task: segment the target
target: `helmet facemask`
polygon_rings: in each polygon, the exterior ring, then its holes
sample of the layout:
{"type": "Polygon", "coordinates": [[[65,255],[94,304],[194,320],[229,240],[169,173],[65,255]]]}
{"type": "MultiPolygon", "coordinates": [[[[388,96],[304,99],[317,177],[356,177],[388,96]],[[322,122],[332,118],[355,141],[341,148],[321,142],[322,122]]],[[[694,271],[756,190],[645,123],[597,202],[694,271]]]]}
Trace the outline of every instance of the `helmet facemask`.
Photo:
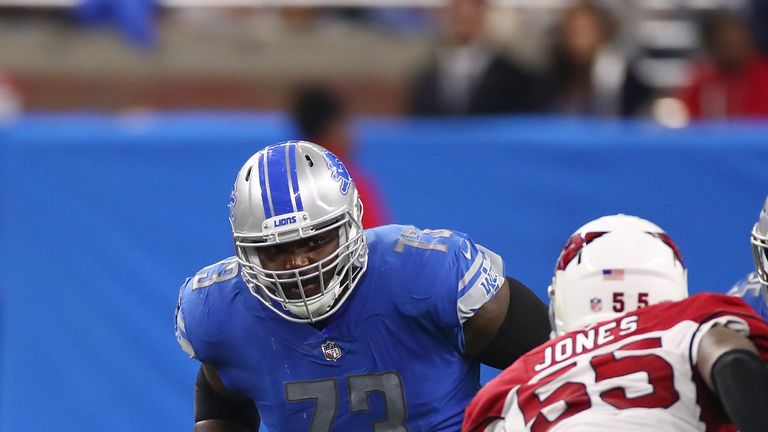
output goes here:
{"type": "Polygon", "coordinates": [[[753,229],[751,235],[751,241],[756,273],[757,277],[764,286],[768,286],[768,235],[760,233],[758,229],[758,224],[756,224],[753,229]]]}
{"type": "MultiPolygon", "coordinates": [[[[332,314],[342,305],[363,273],[367,263],[367,249],[360,218],[345,212],[342,215],[300,227],[293,232],[283,232],[269,236],[261,241],[253,236],[235,236],[235,245],[237,256],[242,268],[242,275],[251,292],[271,309],[290,321],[299,322],[315,322],[332,314]],[[271,270],[264,268],[258,253],[259,249],[275,245],[308,239],[334,230],[338,231],[337,246],[333,252],[317,261],[302,267],[288,270],[271,270]]],[[[362,204],[358,201],[359,205],[357,211],[362,212],[362,204]]]]}
{"type": "Polygon", "coordinates": [[[753,227],[751,234],[751,241],[755,266],[755,271],[758,278],[764,287],[768,287],[768,198],[767,198],[759,216],[758,220],[753,227]]]}

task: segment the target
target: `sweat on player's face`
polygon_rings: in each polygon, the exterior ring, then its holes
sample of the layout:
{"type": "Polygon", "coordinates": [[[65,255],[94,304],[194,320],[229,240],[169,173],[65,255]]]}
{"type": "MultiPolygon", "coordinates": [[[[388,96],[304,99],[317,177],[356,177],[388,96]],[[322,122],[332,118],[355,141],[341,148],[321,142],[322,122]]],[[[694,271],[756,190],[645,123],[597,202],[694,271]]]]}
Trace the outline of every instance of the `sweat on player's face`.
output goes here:
{"type": "Polygon", "coordinates": [[[253,248],[256,252],[260,263],[265,270],[273,271],[275,282],[283,292],[288,299],[301,299],[303,293],[304,297],[310,297],[320,293],[324,286],[327,287],[334,274],[339,243],[339,232],[334,230],[319,233],[306,238],[280,244],[274,244],[253,248]],[[322,271],[323,279],[321,286],[318,271],[322,271]],[[318,269],[317,263],[321,264],[318,269]]]}

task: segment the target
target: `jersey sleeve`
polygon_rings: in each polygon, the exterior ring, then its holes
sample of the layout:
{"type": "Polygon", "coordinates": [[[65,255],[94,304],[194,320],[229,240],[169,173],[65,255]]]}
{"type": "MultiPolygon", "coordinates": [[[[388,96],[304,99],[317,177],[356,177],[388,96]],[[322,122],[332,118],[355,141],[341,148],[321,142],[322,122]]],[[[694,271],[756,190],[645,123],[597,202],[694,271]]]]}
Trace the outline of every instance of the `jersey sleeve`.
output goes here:
{"type": "Polygon", "coordinates": [[[504,282],[504,263],[501,257],[488,249],[476,244],[466,234],[445,230],[418,230],[412,227],[406,227],[400,234],[395,251],[410,255],[402,257],[407,260],[415,275],[411,292],[412,305],[416,305],[419,314],[427,317],[451,336],[461,352],[464,348],[463,333],[463,323],[475,314],[477,310],[494,296],[504,282]]]}
{"type": "Polygon", "coordinates": [[[739,297],[754,309],[764,320],[768,320],[768,297],[762,284],[755,273],[751,273],[735,284],[728,292],[728,295],[739,297]]]}
{"type": "Polygon", "coordinates": [[[187,279],[180,289],[175,315],[175,332],[177,340],[183,351],[191,357],[202,362],[214,362],[220,349],[218,345],[221,341],[221,329],[226,326],[227,314],[226,308],[228,300],[232,298],[231,291],[228,287],[240,273],[236,258],[232,257],[203,268],[192,277],[187,279]]]}
{"type": "Polygon", "coordinates": [[[721,325],[745,336],[755,345],[762,358],[768,361],[768,324],[746,303],[738,297],[716,294],[700,294],[701,308],[708,313],[699,319],[699,325],[695,332],[691,342],[691,360],[693,365],[697,363],[698,348],[701,340],[708,330],[717,325],[721,325]]]}
{"type": "Polygon", "coordinates": [[[741,279],[737,282],[728,290],[727,295],[742,297],[744,296],[746,289],[749,284],[749,279],[751,274],[741,279]]]}
{"type": "Polygon", "coordinates": [[[182,350],[192,358],[197,358],[197,356],[187,334],[187,330],[184,317],[183,302],[184,295],[191,278],[188,278],[180,288],[178,301],[175,313],[175,332],[176,338],[182,350]]]}
{"type": "Polygon", "coordinates": [[[464,238],[461,247],[471,251],[471,254],[464,255],[458,260],[462,262],[459,273],[463,275],[458,284],[458,290],[457,311],[459,319],[462,324],[469,318],[473,316],[477,310],[494,296],[504,282],[504,263],[501,257],[483,246],[474,244],[469,238],[464,238]],[[472,256],[471,260],[466,256],[472,256]]]}
{"type": "Polygon", "coordinates": [[[521,383],[514,369],[508,368],[481,388],[468,405],[465,411],[465,415],[463,420],[462,431],[467,432],[479,432],[489,430],[494,430],[493,425],[503,421],[504,406],[509,395],[517,390],[521,383]]]}

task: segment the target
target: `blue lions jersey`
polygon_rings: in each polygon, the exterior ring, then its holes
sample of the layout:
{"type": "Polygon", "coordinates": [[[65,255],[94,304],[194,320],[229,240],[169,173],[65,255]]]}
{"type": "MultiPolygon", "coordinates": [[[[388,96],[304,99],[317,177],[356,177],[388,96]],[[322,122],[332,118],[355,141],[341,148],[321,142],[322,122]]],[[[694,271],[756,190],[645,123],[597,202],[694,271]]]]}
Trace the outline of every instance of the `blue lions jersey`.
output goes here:
{"type": "Polygon", "coordinates": [[[768,293],[758,278],[756,273],[752,272],[737,283],[728,291],[728,294],[742,298],[747,303],[764,319],[768,321],[768,293]]]}
{"type": "Polygon", "coordinates": [[[390,225],[365,231],[369,253],[367,269],[343,306],[319,327],[291,322],[278,316],[252,295],[240,276],[237,260],[231,258],[204,269],[182,286],[177,310],[176,331],[179,342],[188,354],[215,367],[227,388],[249,394],[257,406],[264,425],[271,431],[364,431],[384,427],[388,430],[429,431],[460,430],[464,409],[479,388],[479,362],[464,357],[463,322],[494,296],[504,281],[503,262],[498,255],[474,243],[464,234],[442,230],[418,230],[413,227],[390,225]]]}

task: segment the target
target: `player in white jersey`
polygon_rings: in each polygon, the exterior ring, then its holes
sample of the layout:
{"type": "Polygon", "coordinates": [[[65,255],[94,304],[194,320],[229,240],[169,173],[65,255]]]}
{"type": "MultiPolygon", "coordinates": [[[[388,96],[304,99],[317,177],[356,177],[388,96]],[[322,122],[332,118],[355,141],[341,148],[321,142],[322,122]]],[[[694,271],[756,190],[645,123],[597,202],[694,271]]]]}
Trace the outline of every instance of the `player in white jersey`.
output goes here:
{"type": "Polygon", "coordinates": [[[734,422],[742,432],[768,431],[768,325],[739,298],[716,294],[701,294],[687,298],[687,273],[677,248],[662,229],[644,219],[617,214],[597,219],[580,228],[568,241],[559,258],[550,291],[553,338],[519,359],[483,388],[467,407],[463,431],[603,432],[668,431],[684,432],[732,430],[734,422]]]}

